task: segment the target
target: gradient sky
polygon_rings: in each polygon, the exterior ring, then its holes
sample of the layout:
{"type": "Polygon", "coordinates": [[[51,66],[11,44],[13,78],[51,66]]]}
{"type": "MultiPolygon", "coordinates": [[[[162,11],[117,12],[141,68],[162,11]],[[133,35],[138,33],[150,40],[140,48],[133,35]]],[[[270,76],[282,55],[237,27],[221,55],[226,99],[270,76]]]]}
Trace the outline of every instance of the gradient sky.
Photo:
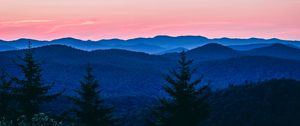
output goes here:
{"type": "Polygon", "coordinates": [[[222,37],[245,38],[255,37],[264,38],[277,38],[293,40],[300,40],[300,0],[0,0],[0,39],[11,40],[21,38],[28,38],[48,40],[65,37],[71,37],[96,40],[102,39],[117,38],[125,39],[137,37],[151,37],[157,35],[170,35],[174,36],[183,35],[201,35],[211,38],[222,37]]]}

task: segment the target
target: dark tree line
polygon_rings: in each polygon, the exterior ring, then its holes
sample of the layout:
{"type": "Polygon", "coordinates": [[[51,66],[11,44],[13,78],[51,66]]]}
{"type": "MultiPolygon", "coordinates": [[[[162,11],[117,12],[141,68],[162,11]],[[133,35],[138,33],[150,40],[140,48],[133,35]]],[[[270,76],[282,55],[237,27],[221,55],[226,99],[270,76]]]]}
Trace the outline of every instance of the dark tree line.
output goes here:
{"type": "MultiPolygon", "coordinates": [[[[164,85],[164,89],[169,96],[165,98],[160,98],[160,105],[153,109],[152,115],[147,118],[147,124],[155,126],[196,126],[209,115],[209,107],[207,100],[209,89],[208,85],[199,85],[202,79],[193,79],[192,76],[195,69],[191,68],[192,60],[187,60],[185,52],[182,52],[180,60],[178,61],[179,65],[178,69],[174,69],[165,78],[168,83],[164,85]]],[[[39,63],[34,59],[33,52],[29,43],[29,47],[26,51],[23,58],[21,58],[21,62],[16,64],[23,72],[23,77],[10,77],[7,73],[3,72],[0,77],[0,117],[15,121],[20,120],[19,117],[22,117],[27,124],[32,125],[38,121],[32,121],[40,117],[38,114],[43,113],[41,109],[41,104],[46,104],[56,99],[62,95],[64,91],[55,93],[49,92],[53,86],[53,84],[47,84],[42,81],[42,70],[39,63]]],[[[74,120],[70,123],[80,126],[111,126],[117,124],[117,119],[113,115],[113,108],[106,105],[104,99],[101,95],[101,88],[93,73],[91,65],[87,65],[86,73],[80,83],[80,87],[74,91],[78,94],[69,98],[75,105],[71,111],[74,114],[70,116],[74,120]]],[[[14,124],[19,126],[19,123],[14,124]]],[[[52,121],[50,125],[54,124],[52,121]]]]}

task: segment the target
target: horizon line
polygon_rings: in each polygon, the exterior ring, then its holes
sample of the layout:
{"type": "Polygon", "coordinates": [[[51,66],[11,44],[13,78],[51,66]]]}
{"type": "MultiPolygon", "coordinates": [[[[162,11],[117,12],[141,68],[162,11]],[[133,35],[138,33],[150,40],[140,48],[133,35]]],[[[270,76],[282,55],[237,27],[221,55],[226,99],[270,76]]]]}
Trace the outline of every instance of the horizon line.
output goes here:
{"type": "Polygon", "coordinates": [[[169,37],[173,38],[182,37],[202,37],[208,39],[257,39],[270,40],[274,39],[286,41],[300,41],[300,40],[292,39],[285,39],[273,37],[272,38],[254,37],[208,37],[200,35],[177,35],[179,36],[173,35],[155,35],[153,36],[147,37],[143,36],[139,37],[134,37],[126,39],[116,38],[111,38],[93,39],[82,39],[74,37],[69,36],[56,38],[57,39],[40,39],[30,38],[22,37],[15,39],[1,39],[0,37],[0,41],[4,41],[8,42],[15,41],[23,39],[33,40],[42,41],[52,41],[61,39],[65,39],[67,38],[79,40],[86,41],[95,41],[93,42],[99,41],[112,40],[116,40],[127,41],[135,39],[149,39],[159,37],[169,37]]]}

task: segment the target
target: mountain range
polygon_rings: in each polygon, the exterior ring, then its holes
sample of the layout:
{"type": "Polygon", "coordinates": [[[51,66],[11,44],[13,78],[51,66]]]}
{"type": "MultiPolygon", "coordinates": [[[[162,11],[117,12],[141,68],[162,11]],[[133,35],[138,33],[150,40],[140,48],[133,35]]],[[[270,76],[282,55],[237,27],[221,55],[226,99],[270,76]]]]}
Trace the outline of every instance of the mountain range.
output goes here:
{"type": "Polygon", "coordinates": [[[31,41],[33,47],[38,47],[50,45],[64,45],[83,50],[88,51],[103,49],[122,49],[132,51],[149,53],[150,54],[161,54],[174,52],[178,52],[178,50],[187,49],[192,49],[210,43],[216,43],[228,46],[238,50],[248,50],[268,46],[275,43],[279,43],[295,47],[300,47],[300,41],[295,41],[275,39],[262,39],[258,38],[242,39],[220,38],[214,39],[210,39],[205,37],[199,36],[179,36],[177,37],[165,36],[158,36],[151,38],[137,38],[125,40],[117,39],[95,40],[97,41],[74,39],[76,38],[64,38],[47,41],[28,39],[21,39],[9,41],[0,40],[0,51],[4,51],[22,49],[27,48],[28,41],[31,41]]]}
{"type": "MultiPolygon", "coordinates": [[[[44,78],[46,82],[56,82],[55,88],[59,89],[63,88],[67,89],[67,93],[73,93],[72,89],[78,87],[80,78],[82,77],[86,64],[90,63],[94,67],[96,76],[100,81],[106,93],[107,97],[122,96],[153,96],[164,95],[161,88],[164,83],[163,75],[167,73],[169,69],[176,68],[179,53],[170,53],[159,55],[116,49],[86,51],[63,45],[50,45],[33,49],[34,57],[42,64],[44,78]]],[[[226,88],[230,84],[239,84],[248,81],[253,81],[266,80],[274,78],[287,78],[300,79],[300,49],[282,44],[275,44],[265,47],[245,51],[235,50],[227,46],[214,43],[210,43],[187,51],[188,58],[194,60],[194,66],[198,69],[194,77],[204,76],[203,83],[211,83],[211,87],[215,90],[226,88]]],[[[23,56],[24,50],[16,50],[10,51],[0,52],[0,67],[4,69],[13,75],[22,76],[19,69],[14,62],[20,62],[18,57],[23,56]]]]}
{"type": "MultiPolygon", "coordinates": [[[[174,37],[164,36],[159,36],[152,38],[141,38],[129,40],[121,40],[117,39],[96,41],[84,41],[77,39],[67,38],[50,41],[29,40],[32,42],[34,58],[41,65],[42,71],[42,80],[46,83],[54,83],[54,88],[49,91],[59,91],[66,89],[64,95],[74,95],[74,89],[79,87],[79,82],[84,74],[86,65],[91,64],[94,69],[94,75],[99,80],[103,95],[108,104],[114,106],[116,116],[120,118],[122,125],[127,126],[140,125],[142,126],[149,111],[149,106],[157,105],[157,98],[166,95],[162,88],[166,82],[163,75],[168,74],[170,69],[176,69],[179,54],[183,49],[187,54],[187,58],[195,60],[191,67],[197,68],[192,78],[203,78],[201,84],[209,84],[213,92],[209,101],[213,112],[203,125],[210,126],[230,126],[238,124],[242,126],[261,125],[269,124],[276,125],[292,124],[299,125],[298,121],[299,113],[294,110],[299,110],[299,95],[300,65],[300,50],[297,41],[287,41],[275,39],[266,40],[264,39],[230,39],[226,38],[218,39],[208,39],[203,37],[191,36],[174,37]],[[290,78],[288,79],[275,80],[281,78],[290,78]],[[289,118],[281,120],[282,117],[289,118]]],[[[27,47],[28,39],[21,39],[14,41],[0,41],[0,70],[6,70],[10,76],[24,77],[16,63],[22,63],[20,57],[24,56],[27,47]]],[[[71,108],[72,103],[63,96],[49,104],[42,107],[45,111],[60,113],[71,108]]]]}

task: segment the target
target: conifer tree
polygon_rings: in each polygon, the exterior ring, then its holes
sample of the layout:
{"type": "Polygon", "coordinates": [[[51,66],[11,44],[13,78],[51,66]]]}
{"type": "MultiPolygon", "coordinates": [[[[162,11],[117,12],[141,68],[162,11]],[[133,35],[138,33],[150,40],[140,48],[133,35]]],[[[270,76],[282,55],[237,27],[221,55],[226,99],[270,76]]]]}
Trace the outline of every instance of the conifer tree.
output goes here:
{"type": "Polygon", "coordinates": [[[100,97],[101,91],[99,88],[99,85],[92,72],[92,68],[89,64],[86,69],[86,74],[83,79],[80,83],[80,89],[75,90],[76,93],[77,91],[78,97],[70,97],[76,106],[73,111],[74,111],[76,115],[78,120],[77,124],[81,126],[109,126],[113,125],[115,120],[112,117],[112,113],[113,109],[105,106],[104,101],[102,97],[100,97]]]}
{"type": "Polygon", "coordinates": [[[169,96],[169,97],[160,99],[160,104],[157,109],[152,112],[154,117],[147,120],[148,124],[152,126],[198,126],[200,122],[208,116],[209,112],[209,106],[207,102],[208,95],[209,89],[208,85],[199,85],[202,79],[192,79],[192,75],[195,71],[195,69],[191,69],[190,66],[193,61],[186,59],[186,53],[182,51],[181,56],[179,62],[178,60],[179,65],[178,69],[173,69],[175,70],[170,71],[170,75],[167,75],[165,79],[168,83],[164,85],[164,89],[169,96]]]}
{"type": "Polygon", "coordinates": [[[25,56],[21,59],[23,63],[17,64],[21,69],[22,73],[24,74],[24,78],[20,78],[14,77],[13,81],[14,80],[15,81],[17,85],[14,89],[14,94],[19,104],[19,113],[29,119],[33,117],[34,114],[36,114],[40,113],[40,106],[41,104],[49,102],[57,97],[62,94],[62,92],[54,94],[49,94],[49,90],[52,88],[53,84],[44,84],[41,79],[42,79],[42,75],[41,73],[42,71],[39,64],[35,61],[31,47],[31,43],[29,41],[29,46],[25,53],[25,56]]]}

